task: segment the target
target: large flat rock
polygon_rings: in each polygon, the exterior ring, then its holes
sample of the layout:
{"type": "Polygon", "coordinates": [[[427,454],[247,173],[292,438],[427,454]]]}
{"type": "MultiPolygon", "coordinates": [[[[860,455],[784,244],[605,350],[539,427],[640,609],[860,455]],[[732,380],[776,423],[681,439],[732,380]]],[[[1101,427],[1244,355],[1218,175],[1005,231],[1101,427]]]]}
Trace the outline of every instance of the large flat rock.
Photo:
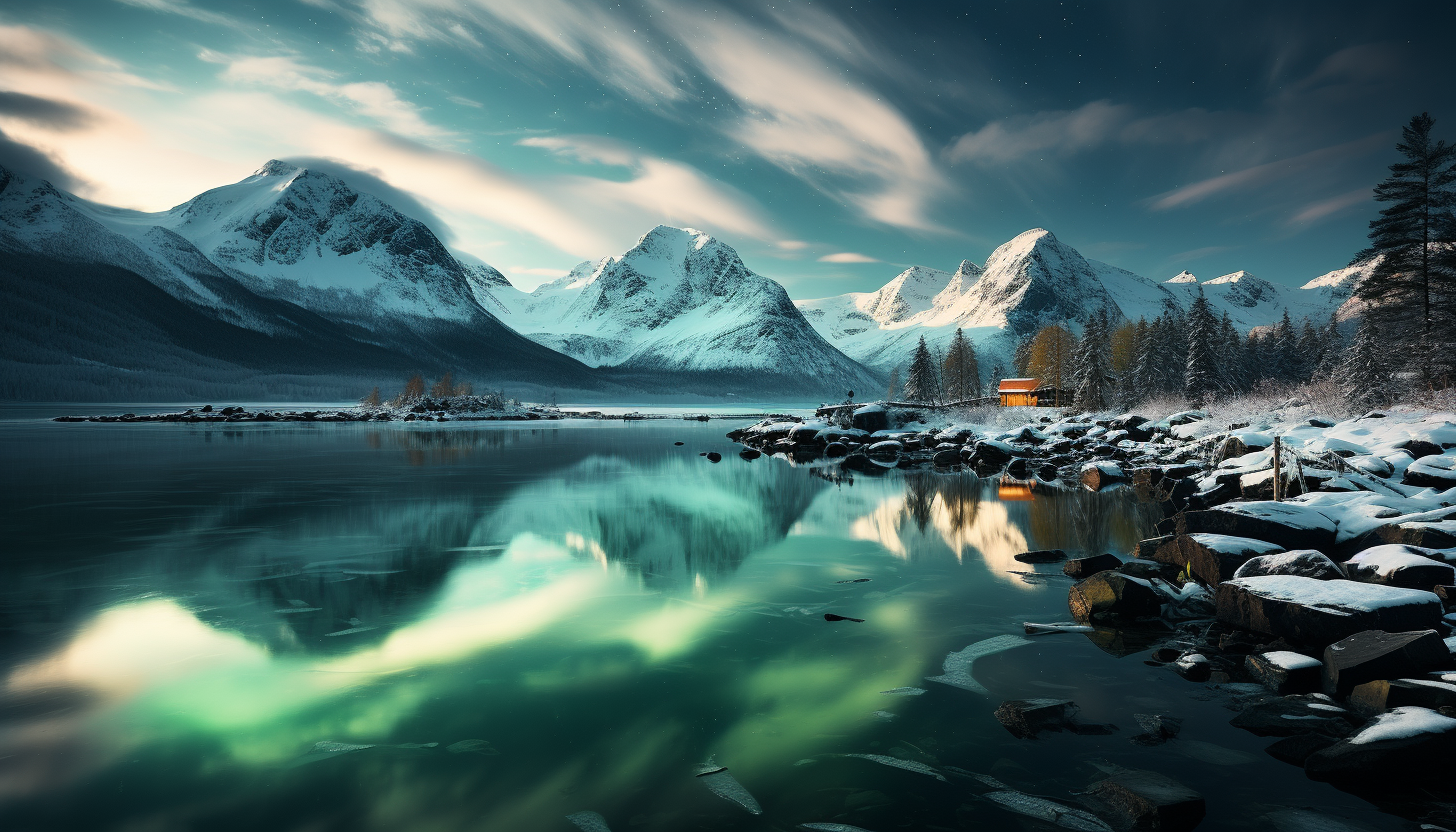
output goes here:
{"type": "Polygon", "coordinates": [[[1273,501],[1253,501],[1226,504],[1209,510],[1185,512],[1159,524],[1159,530],[1165,533],[1186,534],[1208,533],[1266,541],[1286,550],[1313,549],[1328,553],[1334,549],[1336,525],[1330,518],[1308,506],[1273,501]]]}
{"type": "Polygon", "coordinates": [[[1277,575],[1233,579],[1220,585],[1215,596],[1217,618],[1221,621],[1245,629],[1285,638],[1294,643],[1323,647],[1365,630],[1401,632],[1436,628],[1445,610],[1439,598],[1431,592],[1343,580],[1322,580],[1298,576],[1277,575]]]}

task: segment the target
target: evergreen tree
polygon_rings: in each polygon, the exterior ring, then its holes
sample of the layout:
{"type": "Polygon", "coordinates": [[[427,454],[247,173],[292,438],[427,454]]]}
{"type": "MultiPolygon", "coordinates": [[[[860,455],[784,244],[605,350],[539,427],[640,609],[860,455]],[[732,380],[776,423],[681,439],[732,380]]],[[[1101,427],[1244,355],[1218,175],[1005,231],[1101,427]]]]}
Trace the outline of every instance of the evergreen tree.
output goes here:
{"type": "Polygon", "coordinates": [[[1453,340],[1451,300],[1456,289],[1456,256],[1448,244],[1456,241],[1456,224],[1452,215],[1456,202],[1456,148],[1431,138],[1434,120],[1426,112],[1412,118],[1396,148],[1404,159],[1390,166],[1391,175],[1374,189],[1377,202],[1390,203],[1370,225],[1370,247],[1359,253],[1353,262],[1374,261],[1372,270],[1356,289],[1357,296],[1370,304],[1366,312],[1387,335],[1398,337],[1407,354],[1418,360],[1423,384],[1429,387],[1449,371],[1449,348],[1453,340]]]}
{"type": "Polygon", "coordinates": [[[1085,412],[1099,411],[1108,408],[1110,396],[1107,339],[1105,334],[1106,318],[1101,315],[1095,315],[1090,318],[1076,347],[1074,358],[1074,372],[1075,406],[1085,412]]]}
{"type": "Polygon", "coordinates": [[[1295,354],[1299,382],[1307,382],[1312,379],[1325,351],[1325,342],[1322,331],[1314,327],[1309,320],[1305,319],[1300,327],[1295,354]]]}
{"type": "Polygon", "coordinates": [[[901,373],[900,368],[896,365],[891,371],[889,378],[886,400],[888,402],[897,400],[897,396],[900,390],[901,384],[901,373]]]}
{"type": "Polygon", "coordinates": [[[1337,378],[1344,359],[1344,350],[1343,339],[1339,330],[1337,315],[1332,313],[1329,321],[1322,333],[1322,339],[1324,347],[1320,362],[1316,367],[1315,376],[1321,379],[1337,378]]]}
{"type": "Polygon", "coordinates": [[[1272,333],[1272,341],[1269,345],[1273,364],[1269,374],[1278,380],[1287,382],[1296,380],[1298,373],[1296,355],[1296,336],[1287,308],[1283,311],[1280,321],[1275,324],[1272,333]]]}
{"type": "Polygon", "coordinates": [[[1361,322],[1354,340],[1346,352],[1339,376],[1346,399],[1353,405],[1362,409],[1384,406],[1394,399],[1394,377],[1390,370],[1389,345],[1379,338],[1376,322],[1367,315],[1361,322]]]}
{"type": "Polygon", "coordinates": [[[973,345],[964,335],[962,329],[957,328],[945,357],[942,372],[947,400],[954,402],[980,397],[980,372],[973,345]]]}
{"type": "Polygon", "coordinates": [[[925,342],[924,336],[921,336],[913,356],[904,388],[905,401],[929,403],[937,400],[937,377],[935,363],[925,342]]]}
{"type": "Polygon", "coordinates": [[[1218,364],[1217,346],[1219,337],[1218,321],[1214,316],[1210,304],[1200,290],[1190,306],[1187,318],[1187,354],[1184,377],[1184,393],[1196,407],[1202,407],[1218,389],[1221,370],[1218,364]]]}

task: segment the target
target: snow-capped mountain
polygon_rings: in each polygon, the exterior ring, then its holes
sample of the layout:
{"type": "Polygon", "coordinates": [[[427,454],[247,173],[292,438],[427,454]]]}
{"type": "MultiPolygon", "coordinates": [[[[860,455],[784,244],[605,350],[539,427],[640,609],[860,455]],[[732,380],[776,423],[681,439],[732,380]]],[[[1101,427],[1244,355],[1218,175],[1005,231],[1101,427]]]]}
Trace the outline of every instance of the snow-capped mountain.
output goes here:
{"type": "Polygon", "coordinates": [[[485,264],[459,262],[427,227],[337,179],[272,161],[239,183],[210,191],[168,211],[150,214],[94,204],[40,181],[0,167],[0,241],[6,349],[6,378],[34,375],[54,381],[52,395],[67,396],[64,379],[84,379],[87,388],[123,385],[131,389],[205,389],[206,384],[280,374],[291,377],[370,378],[386,382],[420,370],[432,374],[448,370],[478,382],[529,381],[578,389],[599,388],[602,380],[578,362],[518,335],[477,302],[476,293],[506,281],[485,264]],[[46,331],[41,320],[66,321],[64,332],[46,331]],[[154,385],[164,366],[168,385],[154,385]]]}
{"type": "Polygon", "coordinates": [[[839,351],[814,330],[778,283],[749,270],[733,248],[697,229],[656,226],[626,253],[579,265],[566,276],[527,293],[502,287],[488,290],[509,312],[502,319],[528,337],[591,365],[633,374],[673,374],[692,387],[749,382],[748,391],[798,391],[822,393],[878,387],[875,377],[839,351]]]}
{"type": "Polygon", "coordinates": [[[1200,290],[1221,316],[1225,311],[1242,331],[1276,322],[1287,308],[1295,320],[1306,317],[1323,320],[1347,302],[1363,267],[1354,267],[1317,278],[1301,289],[1285,289],[1241,271],[1203,282],[1185,270],[1162,284],[1126,270],[1086,258],[1045,229],[1031,229],[995,249],[982,268],[967,260],[942,284],[939,271],[918,266],[903,272],[878,291],[796,302],[817,330],[852,358],[883,371],[906,364],[919,337],[943,350],[956,328],[963,328],[983,354],[982,363],[1007,362],[1017,340],[1052,322],[1077,325],[1095,310],[1109,307],[1128,319],[1153,318],[1170,309],[1185,309],[1200,290]],[[923,296],[936,287],[941,287],[926,300],[923,296]],[[881,313],[888,306],[895,314],[881,313]]]}

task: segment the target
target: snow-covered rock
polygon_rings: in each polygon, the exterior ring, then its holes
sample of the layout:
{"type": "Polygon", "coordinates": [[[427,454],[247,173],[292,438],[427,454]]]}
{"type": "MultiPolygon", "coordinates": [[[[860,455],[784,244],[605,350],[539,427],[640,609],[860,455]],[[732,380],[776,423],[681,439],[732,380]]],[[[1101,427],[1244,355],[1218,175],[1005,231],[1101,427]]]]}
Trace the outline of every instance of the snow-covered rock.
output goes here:
{"type": "Polygon", "coordinates": [[[1218,620],[1245,629],[1285,638],[1293,642],[1324,646],[1365,630],[1397,632],[1428,629],[1437,625],[1445,609],[1435,593],[1343,580],[1322,580],[1297,576],[1278,575],[1231,579],[1219,585],[1216,596],[1218,620]]]}

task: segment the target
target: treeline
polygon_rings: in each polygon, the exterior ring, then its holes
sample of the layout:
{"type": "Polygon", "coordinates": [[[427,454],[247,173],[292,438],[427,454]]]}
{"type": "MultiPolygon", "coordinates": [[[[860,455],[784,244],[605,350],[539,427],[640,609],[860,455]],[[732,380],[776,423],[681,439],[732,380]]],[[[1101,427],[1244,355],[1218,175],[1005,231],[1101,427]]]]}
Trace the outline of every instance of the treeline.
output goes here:
{"type": "Polygon", "coordinates": [[[1149,398],[1180,395],[1199,407],[1216,398],[1248,392],[1275,384],[1298,384],[1337,368],[1343,344],[1334,318],[1320,326],[1306,319],[1296,326],[1286,312],[1278,324],[1241,335],[1227,314],[1218,317],[1201,291],[1186,312],[1171,308],[1153,320],[1126,321],[1116,309],[1106,308],[1089,317],[1078,336],[1063,324],[1048,325],[1022,341],[1015,350],[1013,365],[1019,376],[1038,378],[1053,405],[1072,406],[1085,411],[1130,408],[1149,398]]]}

